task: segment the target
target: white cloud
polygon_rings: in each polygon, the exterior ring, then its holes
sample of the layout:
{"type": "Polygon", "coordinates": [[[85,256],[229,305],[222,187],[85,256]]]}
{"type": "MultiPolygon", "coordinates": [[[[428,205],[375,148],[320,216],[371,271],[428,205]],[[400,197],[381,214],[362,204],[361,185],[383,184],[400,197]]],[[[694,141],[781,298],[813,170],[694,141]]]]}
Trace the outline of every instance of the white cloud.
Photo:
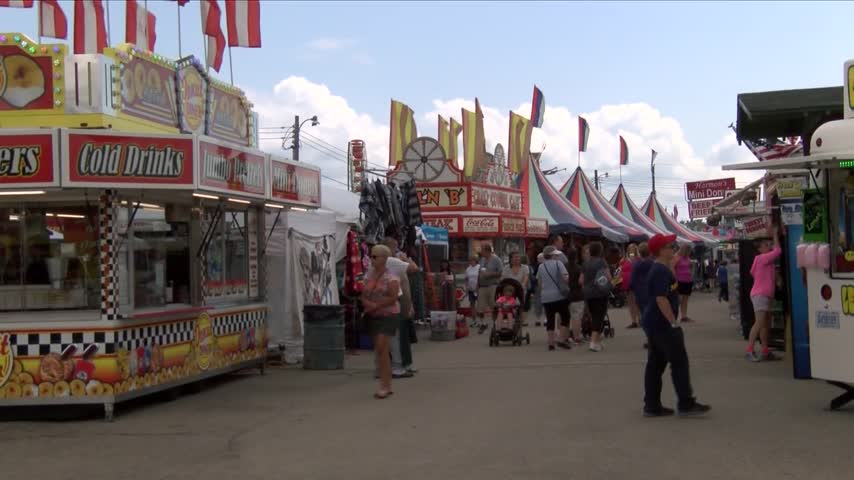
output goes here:
{"type": "Polygon", "coordinates": [[[345,38],[321,37],[308,42],[306,46],[311,50],[322,51],[326,51],[339,50],[351,46],[353,41],[345,38]]]}
{"type": "MultiPolygon", "coordinates": [[[[659,152],[656,171],[659,200],[669,209],[678,204],[681,218],[687,217],[687,206],[684,200],[684,182],[697,180],[735,176],[739,187],[758,177],[757,173],[739,172],[734,175],[720,170],[720,165],[752,161],[753,157],[745,147],[737,145],[734,134],[723,125],[720,132],[712,132],[721,138],[709,151],[700,154],[687,142],[679,122],[645,103],[606,105],[593,112],[581,112],[591,126],[588,151],[582,154],[582,167],[591,178],[595,169],[610,176],[603,183],[602,192],[609,198],[619,183],[619,135],[623,135],[629,145],[630,164],[623,168],[623,181],[632,199],[640,206],[648,197],[650,190],[649,162],[652,148],[659,152]]],[[[295,113],[304,118],[317,114],[321,125],[314,127],[306,126],[301,156],[303,161],[318,164],[327,176],[342,181],[346,180],[345,150],[350,139],[360,139],[366,142],[369,162],[381,166],[387,165],[389,133],[386,116],[380,121],[366,114],[355,111],[343,97],[335,95],[324,85],[314,83],[302,77],[289,77],[277,84],[272,92],[250,93],[263,127],[292,126],[295,113]],[[333,145],[332,151],[317,152],[317,141],[307,135],[318,137],[333,145]]],[[[534,130],[532,150],[539,150],[544,143],[543,169],[558,167],[568,169],[549,178],[559,188],[577,166],[577,113],[561,106],[548,106],[543,128],[534,130]]],[[[460,120],[460,108],[474,109],[474,100],[456,99],[434,100],[431,111],[418,114],[418,105],[411,105],[416,111],[419,135],[436,136],[437,114],[460,120]]],[[[487,148],[491,151],[497,142],[507,147],[509,109],[496,107],[483,103],[485,133],[487,137],[487,148]]],[[[263,149],[290,157],[290,152],[281,152],[281,140],[262,141],[263,149]]],[[[530,113],[530,103],[517,105],[513,110],[526,116],[530,113]]]]}
{"type": "Polygon", "coordinates": [[[317,114],[320,125],[312,127],[308,122],[303,128],[302,147],[300,151],[302,161],[320,166],[324,175],[340,182],[347,182],[346,151],[349,139],[365,140],[368,151],[368,162],[379,165],[387,165],[389,129],[387,125],[376,122],[368,115],[356,112],[343,97],[334,95],[326,85],[314,83],[302,77],[291,76],[278,83],[271,92],[247,92],[258,113],[262,132],[273,132],[262,134],[261,149],[291,159],[291,151],[281,151],[281,140],[273,138],[281,134],[270,130],[269,127],[291,126],[294,122],[294,115],[300,115],[302,120],[317,114]]]}

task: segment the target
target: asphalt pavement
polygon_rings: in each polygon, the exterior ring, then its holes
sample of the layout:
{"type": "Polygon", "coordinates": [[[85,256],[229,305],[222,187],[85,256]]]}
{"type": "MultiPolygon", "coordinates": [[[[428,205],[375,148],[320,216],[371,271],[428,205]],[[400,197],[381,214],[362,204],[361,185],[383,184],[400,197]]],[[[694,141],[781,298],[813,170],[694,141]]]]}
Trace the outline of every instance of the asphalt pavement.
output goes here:
{"type": "MultiPolygon", "coordinates": [[[[725,307],[710,295],[699,294],[692,303],[694,323],[685,326],[693,382],[698,398],[714,408],[706,418],[642,418],[644,354],[642,332],[624,328],[628,321],[625,309],[610,313],[618,333],[599,354],[582,349],[547,351],[543,329],[531,327],[532,345],[491,348],[484,334],[453,342],[420,341],[414,348],[419,373],[413,378],[394,381],[394,396],[376,401],[370,353],[348,356],[345,371],[305,371],[297,367],[271,367],[265,376],[249,371],[212,383],[201,391],[172,400],[150,399],[117,407],[114,424],[94,418],[59,421],[6,421],[0,424],[0,470],[5,478],[85,479],[406,479],[629,479],[633,480],[778,479],[842,480],[854,478],[850,436],[854,429],[854,408],[831,413],[826,406],[837,390],[818,381],[793,380],[788,361],[753,365],[742,358],[744,344],[725,307]]],[[[667,406],[676,403],[668,375],[663,398],[667,406]]]]}

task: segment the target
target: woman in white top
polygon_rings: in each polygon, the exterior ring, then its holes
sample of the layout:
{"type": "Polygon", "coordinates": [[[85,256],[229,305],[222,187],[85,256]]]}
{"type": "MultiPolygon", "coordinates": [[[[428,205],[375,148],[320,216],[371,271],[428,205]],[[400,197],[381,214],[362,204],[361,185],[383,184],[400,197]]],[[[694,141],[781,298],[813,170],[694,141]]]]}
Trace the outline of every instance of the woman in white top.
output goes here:
{"type": "Polygon", "coordinates": [[[474,323],[475,311],[477,301],[478,281],[480,273],[480,266],[477,256],[470,257],[470,263],[465,272],[466,280],[466,288],[472,313],[471,316],[474,323]]]}
{"type": "Polygon", "coordinates": [[[511,278],[519,282],[523,286],[523,291],[527,291],[529,279],[529,270],[527,266],[522,265],[520,253],[516,252],[510,253],[510,265],[504,268],[501,279],[511,278]]]}

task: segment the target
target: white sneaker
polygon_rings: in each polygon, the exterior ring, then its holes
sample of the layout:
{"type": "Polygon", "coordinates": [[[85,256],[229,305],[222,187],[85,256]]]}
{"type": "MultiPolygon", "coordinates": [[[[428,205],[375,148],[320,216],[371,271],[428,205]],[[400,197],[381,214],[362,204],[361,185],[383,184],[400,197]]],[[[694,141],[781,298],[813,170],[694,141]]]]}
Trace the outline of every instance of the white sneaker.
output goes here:
{"type": "Polygon", "coordinates": [[[593,344],[591,343],[589,347],[589,350],[592,352],[600,352],[603,350],[603,346],[600,344],[593,344]]]}

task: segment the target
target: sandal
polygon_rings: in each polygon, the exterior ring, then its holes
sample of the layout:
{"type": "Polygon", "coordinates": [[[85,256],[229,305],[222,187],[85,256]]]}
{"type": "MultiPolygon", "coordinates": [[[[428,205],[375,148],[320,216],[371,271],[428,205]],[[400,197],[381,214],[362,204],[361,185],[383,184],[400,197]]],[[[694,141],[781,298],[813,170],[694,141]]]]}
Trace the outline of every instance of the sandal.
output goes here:
{"type": "Polygon", "coordinates": [[[391,391],[379,391],[374,394],[374,398],[377,399],[385,399],[393,394],[393,392],[391,391]]]}

